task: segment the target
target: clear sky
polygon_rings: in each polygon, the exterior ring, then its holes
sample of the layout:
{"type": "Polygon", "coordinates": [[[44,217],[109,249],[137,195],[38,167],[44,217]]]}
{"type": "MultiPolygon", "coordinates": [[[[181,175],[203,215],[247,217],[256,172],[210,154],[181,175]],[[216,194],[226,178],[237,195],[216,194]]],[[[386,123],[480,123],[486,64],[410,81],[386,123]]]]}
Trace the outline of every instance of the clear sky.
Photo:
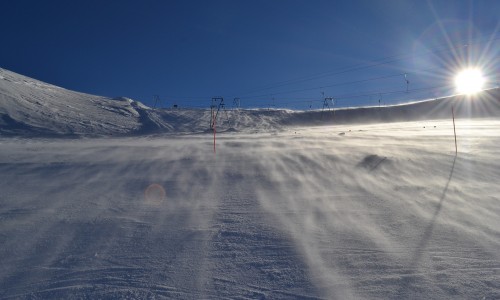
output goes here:
{"type": "Polygon", "coordinates": [[[322,108],[323,97],[331,96],[339,101],[335,105],[344,106],[394,102],[435,96],[453,91],[449,88],[454,72],[468,64],[480,64],[491,83],[498,82],[500,37],[500,0],[475,1],[445,0],[439,1],[411,0],[322,1],[316,0],[245,0],[113,1],[91,0],[35,1],[2,1],[0,9],[0,67],[73,90],[111,97],[124,96],[152,105],[153,95],[159,95],[164,105],[195,106],[209,107],[212,96],[223,96],[229,106],[235,97],[240,97],[242,107],[258,106],[262,107],[275,106],[295,108],[322,108]]]}

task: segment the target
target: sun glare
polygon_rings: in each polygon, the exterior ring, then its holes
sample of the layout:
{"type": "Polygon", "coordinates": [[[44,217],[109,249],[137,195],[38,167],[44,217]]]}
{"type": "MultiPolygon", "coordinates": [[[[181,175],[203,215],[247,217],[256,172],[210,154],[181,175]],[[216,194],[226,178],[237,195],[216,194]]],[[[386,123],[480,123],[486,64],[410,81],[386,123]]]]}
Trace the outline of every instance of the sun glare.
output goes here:
{"type": "Polygon", "coordinates": [[[462,94],[468,94],[468,95],[476,93],[482,90],[485,80],[480,70],[478,69],[466,69],[459,72],[455,78],[455,84],[458,92],[462,94]]]}

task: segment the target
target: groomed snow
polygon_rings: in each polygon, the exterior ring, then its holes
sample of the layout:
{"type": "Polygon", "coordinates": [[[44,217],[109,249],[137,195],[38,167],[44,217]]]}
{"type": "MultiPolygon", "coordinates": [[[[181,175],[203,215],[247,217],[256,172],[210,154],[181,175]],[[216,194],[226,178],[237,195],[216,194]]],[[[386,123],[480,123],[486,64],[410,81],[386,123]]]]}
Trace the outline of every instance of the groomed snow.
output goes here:
{"type": "Polygon", "coordinates": [[[74,140],[58,139],[0,138],[0,298],[88,298],[266,299],[500,299],[500,164],[499,159],[500,123],[498,119],[457,119],[458,153],[455,157],[452,122],[448,119],[411,122],[307,127],[288,126],[279,131],[218,134],[217,153],[213,153],[212,135],[205,134],[74,140]]]}

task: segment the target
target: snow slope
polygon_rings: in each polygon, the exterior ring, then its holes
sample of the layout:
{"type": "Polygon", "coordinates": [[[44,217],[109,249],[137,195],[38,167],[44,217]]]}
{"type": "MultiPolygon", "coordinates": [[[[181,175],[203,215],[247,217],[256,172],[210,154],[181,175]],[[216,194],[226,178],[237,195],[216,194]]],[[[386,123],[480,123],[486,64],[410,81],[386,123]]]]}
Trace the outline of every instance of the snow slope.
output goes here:
{"type": "Polygon", "coordinates": [[[71,299],[88,298],[234,299],[498,299],[500,295],[500,169],[498,145],[500,141],[500,120],[458,120],[457,125],[459,155],[455,156],[451,120],[311,127],[291,127],[282,131],[255,134],[227,133],[219,135],[217,153],[213,153],[211,136],[193,135],[79,140],[8,138],[0,139],[0,258],[0,298],[48,298],[71,299]]]}
{"type": "MultiPolygon", "coordinates": [[[[92,136],[133,135],[167,133],[204,133],[209,128],[211,113],[209,109],[152,109],[136,101],[123,97],[114,99],[74,92],[29,78],[0,68],[0,135],[21,136],[92,136]]],[[[492,89],[471,97],[458,96],[384,107],[369,107],[336,109],[335,111],[295,111],[283,109],[266,110],[262,109],[250,110],[235,110],[221,111],[217,126],[219,132],[226,131],[256,132],[263,131],[279,131],[289,126],[305,126],[333,124],[391,122],[417,120],[449,118],[453,104],[457,117],[500,117],[500,89],[492,89]]]]}
{"type": "Polygon", "coordinates": [[[0,135],[34,135],[38,136],[63,135],[106,135],[127,133],[140,128],[139,113],[134,107],[134,102],[125,98],[115,100],[71,91],[35,80],[0,68],[0,135]]]}

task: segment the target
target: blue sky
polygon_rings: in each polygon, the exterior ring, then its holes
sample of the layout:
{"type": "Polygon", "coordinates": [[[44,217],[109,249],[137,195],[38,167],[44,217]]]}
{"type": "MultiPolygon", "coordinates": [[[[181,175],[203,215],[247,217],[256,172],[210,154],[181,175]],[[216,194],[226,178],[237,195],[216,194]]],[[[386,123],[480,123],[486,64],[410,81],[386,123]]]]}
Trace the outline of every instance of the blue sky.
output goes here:
{"type": "Polygon", "coordinates": [[[152,105],[153,95],[158,95],[165,105],[209,107],[212,96],[223,96],[227,104],[232,104],[234,97],[240,97],[242,107],[262,107],[277,106],[295,108],[321,108],[324,96],[334,97],[340,106],[386,103],[437,96],[451,91],[449,86],[454,73],[468,63],[481,65],[491,82],[497,82],[499,72],[500,0],[479,1],[370,0],[364,1],[273,0],[189,1],[27,1],[3,1],[1,9],[0,28],[2,43],[0,49],[0,67],[73,90],[111,97],[126,96],[152,105]],[[410,82],[407,93],[406,78],[410,82]]]}

